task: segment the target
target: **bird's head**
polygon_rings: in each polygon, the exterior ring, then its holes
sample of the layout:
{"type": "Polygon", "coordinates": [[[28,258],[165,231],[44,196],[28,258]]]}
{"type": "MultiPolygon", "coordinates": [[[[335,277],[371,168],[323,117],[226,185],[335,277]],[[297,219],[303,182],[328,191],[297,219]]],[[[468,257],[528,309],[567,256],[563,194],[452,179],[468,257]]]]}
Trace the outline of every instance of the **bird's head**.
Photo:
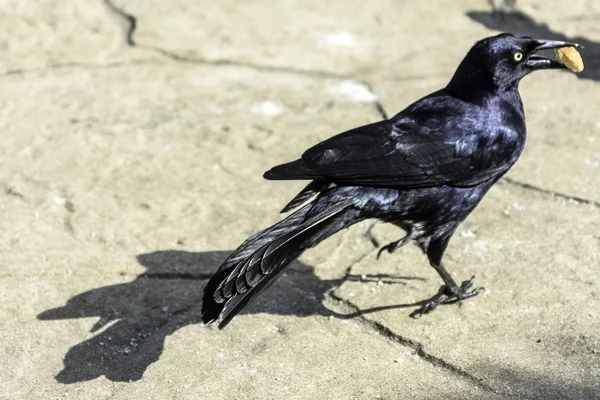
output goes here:
{"type": "Polygon", "coordinates": [[[544,69],[566,69],[565,65],[553,59],[542,57],[535,54],[541,50],[569,47],[583,48],[579,44],[567,42],[536,39],[505,33],[480,40],[472,47],[459,66],[448,86],[459,91],[478,89],[488,91],[493,88],[503,90],[517,88],[520,80],[528,74],[534,71],[544,69]]]}

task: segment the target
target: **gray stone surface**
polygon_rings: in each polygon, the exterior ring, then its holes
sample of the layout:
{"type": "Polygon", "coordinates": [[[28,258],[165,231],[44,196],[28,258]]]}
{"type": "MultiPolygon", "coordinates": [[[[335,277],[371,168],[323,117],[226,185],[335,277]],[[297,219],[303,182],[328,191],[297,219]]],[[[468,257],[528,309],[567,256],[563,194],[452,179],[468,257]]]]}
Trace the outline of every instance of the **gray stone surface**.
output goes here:
{"type": "Polygon", "coordinates": [[[600,32],[597,1],[522,1],[501,20],[492,15],[489,2],[330,1],[325,3],[248,1],[190,2],[21,1],[0,1],[0,132],[0,318],[0,398],[307,399],[453,399],[476,398],[594,399],[600,397],[599,288],[597,276],[600,259],[600,144],[599,131],[600,32]],[[417,303],[435,292],[441,283],[418,250],[410,245],[377,261],[373,239],[383,245],[402,234],[391,227],[362,223],[333,237],[295,262],[281,279],[222,331],[199,324],[202,287],[223,258],[250,234],[282,218],[278,211],[303,185],[299,182],[265,182],[261,172],[298,155],[303,149],[337,132],[380,119],[379,104],[390,114],[445,83],[472,42],[494,32],[487,27],[584,38],[587,70],[580,76],[557,72],[538,73],[521,83],[530,133],[525,153],[509,177],[493,189],[451,242],[446,263],[459,281],[474,275],[487,292],[459,305],[449,305],[419,319],[408,318],[417,303]],[[135,46],[127,46],[127,12],[136,18],[135,46]]]}

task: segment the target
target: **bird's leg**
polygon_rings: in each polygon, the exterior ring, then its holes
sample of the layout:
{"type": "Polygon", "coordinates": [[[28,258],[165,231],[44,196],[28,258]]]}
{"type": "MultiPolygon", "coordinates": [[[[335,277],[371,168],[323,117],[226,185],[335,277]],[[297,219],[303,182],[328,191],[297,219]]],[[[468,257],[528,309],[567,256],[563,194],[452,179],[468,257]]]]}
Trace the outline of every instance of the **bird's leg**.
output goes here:
{"type": "Polygon", "coordinates": [[[404,245],[411,239],[413,239],[414,229],[413,227],[407,227],[407,234],[402,238],[396,241],[390,243],[382,247],[379,251],[377,255],[378,260],[382,252],[386,251],[391,254],[404,245]]]}
{"type": "Polygon", "coordinates": [[[412,316],[421,315],[434,310],[439,304],[459,301],[473,297],[480,293],[484,287],[480,287],[470,290],[473,284],[474,277],[458,286],[454,280],[446,270],[441,261],[444,252],[451,237],[441,239],[432,239],[427,248],[427,254],[431,265],[438,273],[445,283],[439,290],[437,294],[427,301],[417,310],[410,315],[412,316]]]}

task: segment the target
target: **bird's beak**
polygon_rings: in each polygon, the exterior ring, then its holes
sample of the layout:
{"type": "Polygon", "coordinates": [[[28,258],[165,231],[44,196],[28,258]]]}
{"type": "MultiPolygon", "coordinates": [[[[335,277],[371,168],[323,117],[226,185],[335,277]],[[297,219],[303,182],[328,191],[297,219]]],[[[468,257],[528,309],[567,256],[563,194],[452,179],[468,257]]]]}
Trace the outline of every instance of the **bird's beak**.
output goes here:
{"type": "Polygon", "coordinates": [[[533,39],[533,47],[527,61],[527,65],[534,70],[545,69],[559,69],[568,68],[567,66],[555,60],[539,56],[533,55],[537,52],[541,50],[556,49],[564,47],[572,47],[580,49],[584,47],[576,43],[560,41],[545,40],[533,39]]]}

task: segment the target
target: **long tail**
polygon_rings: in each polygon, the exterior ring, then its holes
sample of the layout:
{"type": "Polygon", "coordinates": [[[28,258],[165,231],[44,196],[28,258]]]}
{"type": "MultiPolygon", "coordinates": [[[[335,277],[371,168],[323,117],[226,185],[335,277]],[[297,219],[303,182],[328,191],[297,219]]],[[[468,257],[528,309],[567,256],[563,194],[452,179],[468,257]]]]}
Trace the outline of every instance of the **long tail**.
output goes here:
{"type": "Polygon", "coordinates": [[[226,259],[204,289],[202,309],[202,319],[205,324],[217,320],[219,329],[224,328],[230,321],[248,302],[274,282],[284,268],[300,256],[304,251],[344,228],[361,220],[358,210],[343,202],[322,207],[315,205],[315,200],[295,212],[280,222],[250,237],[226,259]]]}

